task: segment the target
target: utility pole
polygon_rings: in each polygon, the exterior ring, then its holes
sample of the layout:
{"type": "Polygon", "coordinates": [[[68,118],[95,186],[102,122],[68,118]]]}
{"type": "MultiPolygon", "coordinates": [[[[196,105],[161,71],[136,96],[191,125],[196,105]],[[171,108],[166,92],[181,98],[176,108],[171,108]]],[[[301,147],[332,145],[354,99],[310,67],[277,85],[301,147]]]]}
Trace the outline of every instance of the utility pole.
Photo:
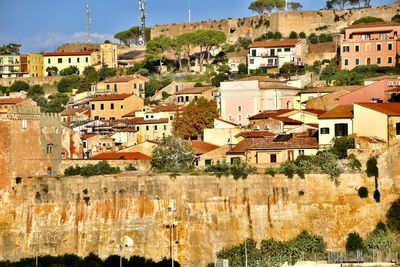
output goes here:
{"type": "Polygon", "coordinates": [[[145,34],[146,27],[145,29],[146,21],[146,8],[147,0],[139,0],[139,9],[141,13],[140,20],[140,30],[139,41],[139,45],[145,45],[146,43],[146,32],[145,34]]]}
{"type": "Polygon", "coordinates": [[[90,38],[91,32],[91,21],[89,5],[88,3],[86,6],[86,43],[90,43],[91,41],[91,36],[90,38]]]}

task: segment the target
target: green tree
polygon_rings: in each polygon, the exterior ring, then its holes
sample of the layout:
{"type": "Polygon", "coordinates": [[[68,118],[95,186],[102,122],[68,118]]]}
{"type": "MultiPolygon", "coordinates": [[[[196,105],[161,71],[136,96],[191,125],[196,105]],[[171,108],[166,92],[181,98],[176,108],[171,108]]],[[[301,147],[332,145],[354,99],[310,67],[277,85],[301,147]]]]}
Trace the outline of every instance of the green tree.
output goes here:
{"type": "Polygon", "coordinates": [[[113,68],[103,68],[101,69],[100,69],[98,73],[99,79],[99,81],[105,80],[107,78],[116,76],[117,72],[117,70],[113,68]]]}
{"type": "Polygon", "coordinates": [[[152,159],[151,164],[153,169],[160,171],[173,172],[189,171],[193,169],[195,163],[196,157],[189,142],[170,136],[162,139],[158,146],[155,147],[152,152],[152,159]]]}
{"type": "Polygon", "coordinates": [[[360,187],[358,190],[358,194],[360,198],[366,198],[368,197],[368,193],[369,193],[367,188],[365,187],[360,187]]]}
{"type": "Polygon", "coordinates": [[[274,0],[256,0],[252,2],[251,2],[248,9],[259,14],[260,15],[261,15],[267,12],[270,13],[275,7],[275,5],[274,0]]]}
{"type": "Polygon", "coordinates": [[[28,93],[27,95],[28,97],[32,97],[34,95],[44,95],[44,90],[42,86],[38,85],[34,85],[32,86],[28,89],[28,93]]]}
{"type": "Polygon", "coordinates": [[[298,11],[302,9],[303,7],[303,5],[301,3],[297,2],[288,2],[288,6],[291,10],[296,11],[298,11]]]}
{"type": "Polygon", "coordinates": [[[46,72],[47,72],[49,76],[56,76],[58,75],[58,71],[59,71],[57,67],[55,66],[50,66],[46,68],[46,72]]]}
{"type": "Polygon", "coordinates": [[[2,46],[0,46],[0,55],[19,55],[20,53],[20,49],[21,45],[19,44],[14,43],[10,43],[2,46]]]}
{"type": "Polygon", "coordinates": [[[182,58],[185,51],[185,44],[183,40],[178,37],[171,39],[171,41],[170,50],[172,51],[176,59],[176,63],[178,67],[178,69],[179,71],[182,67],[182,58]]]}
{"type": "Polygon", "coordinates": [[[26,93],[29,89],[29,84],[23,81],[16,81],[8,88],[8,92],[15,92],[26,91],[26,93]]]}
{"type": "Polygon", "coordinates": [[[395,251],[396,247],[396,242],[392,236],[386,231],[381,230],[376,228],[375,230],[368,234],[367,238],[364,241],[364,246],[367,253],[367,254],[371,255],[374,253],[378,252],[382,253],[386,255],[392,251],[395,251]]]}
{"type": "Polygon", "coordinates": [[[306,34],[304,32],[300,32],[299,34],[299,38],[305,39],[306,38],[306,34]]]}
{"type": "Polygon", "coordinates": [[[343,10],[346,6],[347,5],[350,3],[350,0],[329,0],[331,1],[327,1],[327,8],[329,4],[330,7],[336,6],[341,10],[343,10]]]}
{"type": "Polygon", "coordinates": [[[356,232],[351,232],[353,233],[349,233],[346,242],[346,251],[352,252],[351,251],[363,250],[364,246],[363,245],[363,240],[360,235],[356,232]]]}
{"type": "Polygon", "coordinates": [[[235,44],[238,48],[241,48],[248,49],[249,45],[252,43],[251,39],[243,37],[239,37],[235,44]]]}
{"type": "Polygon", "coordinates": [[[379,22],[384,22],[384,20],[380,18],[369,16],[365,16],[367,17],[363,17],[353,22],[353,25],[366,23],[379,22]]]}
{"type": "Polygon", "coordinates": [[[349,4],[353,6],[353,7],[358,6],[360,9],[362,5],[362,1],[360,0],[349,0],[349,4]]]}
{"type": "Polygon", "coordinates": [[[398,199],[392,203],[386,215],[388,228],[398,234],[400,234],[400,199],[398,199]]]}
{"type": "Polygon", "coordinates": [[[347,150],[355,148],[355,142],[354,137],[350,136],[344,136],[342,137],[335,137],[332,141],[332,146],[330,150],[333,154],[337,155],[339,159],[342,159],[347,158],[347,150]]]}
{"type": "Polygon", "coordinates": [[[246,64],[242,63],[240,65],[239,63],[238,69],[238,73],[244,75],[248,73],[248,68],[246,64]]]}
{"type": "Polygon", "coordinates": [[[78,75],[79,74],[79,70],[77,66],[70,66],[66,68],[62,70],[61,70],[59,74],[62,76],[78,75]]]}
{"type": "MultiPolygon", "coordinates": [[[[140,31],[139,26],[134,26],[129,29],[124,31],[122,31],[114,35],[114,38],[119,40],[121,45],[122,44],[127,46],[131,46],[133,44],[139,45],[139,39],[140,31]]],[[[145,32],[146,40],[150,40],[150,31],[151,29],[146,27],[145,32]]]]}
{"type": "Polygon", "coordinates": [[[279,11],[285,10],[284,9],[286,5],[286,1],[284,0],[276,0],[272,1],[274,2],[274,7],[279,11]]]}
{"type": "Polygon", "coordinates": [[[377,164],[377,159],[376,157],[372,157],[370,158],[369,158],[366,164],[367,172],[367,176],[370,177],[376,177],[376,179],[379,175],[379,170],[377,164]]]}
{"type": "Polygon", "coordinates": [[[83,72],[84,78],[88,80],[91,83],[96,83],[99,79],[99,75],[97,71],[96,71],[94,67],[90,66],[86,66],[83,72]]]}
{"type": "Polygon", "coordinates": [[[74,89],[78,89],[80,87],[81,77],[80,77],[76,75],[71,75],[73,76],[67,76],[62,78],[57,84],[57,88],[60,93],[65,93],[70,92],[74,89]]]}
{"type": "Polygon", "coordinates": [[[292,63],[284,63],[280,69],[280,73],[281,73],[283,77],[290,80],[292,76],[296,75],[298,70],[297,66],[296,66],[292,63]]]}
{"type": "Polygon", "coordinates": [[[275,32],[274,35],[274,37],[272,38],[277,39],[281,39],[282,38],[282,34],[279,32],[275,32]]]}
{"type": "Polygon", "coordinates": [[[291,31],[290,35],[289,36],[290,39],[297,39],[298,37],[297,33],[295,31],[291,31]]]}
{"type": "Polygon", "coordinates": [[[189,73],[191,70],[191,59],[192,45],[194,44],[193,39],[193,33],[186,33],[177,37],[177,41],[182,45],[182,50],[186,55],[188,59],[188,65],[189,73]]]}
{"type": "Polygon", "coordinates": [[[184,108],[182,113],[179,113],[173,122],[173,131],[175,135],[181,137],[185,139],[197,139],[198,136],[202,134],[204,129],[208,128],[212,128],[214,124],[214,119],[218,117],[218,110],[215,101],[206,99],[202,97],[196,101],[192,101],[184,108]]]}
{"type": "Polygon", "coordinates": [[[164,54],[172,45],[172,40],[171,38],[166,36],[167,35],[163,35],[156,37],[151,40],[147,43],[146,48],[145,57],[147,61],[154,62],[159,62],[159,71],[161,72],[164,59],[164,54]]]}
{"type": "Polygon", "coordinates": [[[46,106],[44,112],[55,113],[59,113],[63,111],[65,109],[69,99],[68,95],[61,93],[56,93],[49,96],[49,101],[46,106]]]}

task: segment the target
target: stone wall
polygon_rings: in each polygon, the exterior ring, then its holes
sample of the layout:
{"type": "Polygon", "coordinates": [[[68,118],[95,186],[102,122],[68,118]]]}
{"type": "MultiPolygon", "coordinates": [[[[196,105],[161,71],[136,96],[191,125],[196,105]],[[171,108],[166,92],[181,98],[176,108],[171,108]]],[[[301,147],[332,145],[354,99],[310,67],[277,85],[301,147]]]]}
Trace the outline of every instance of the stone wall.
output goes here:
{"type": "Polygon", "coordinates": [[[22,81],[26,82],[31,85],[52,85],[58,82],[62,77],[58,76],[54,77],[48,76],[46,77],[24,77],[12,78],[0,79],[0,85],[6,86],[10,86],[11,85],[16,81],[22,81]]]}
{"type": "Polygon", "coordinates": [[[304,32],[308,35],[314,32],[318,34],[323,33],[338,33],[343,29],[359,18],[366,16],[372,16],[379,17],[388,21],[397,13],[400,6],[398,3],[392,5],[380,6],[376,7],[350,10],[332,10],[310,11],[286,12],[273,13],[268,15],[248,17],[239,19],[212,20],[199,22],[156,25],[151,30],[151,36],[154,37],[164,34],[171,37],[201,29],[206,30],[212,29],[224,31],[228,37],[228,41],[232,43],[236,41],[239,37],[247,37],[255,38],[263,34],[268,31],[280,31],[284,37],[288,37],[291,31],[304,32]],[[328,26],[325,30],[318,31],[317,28],[328,26]]]}
{"type": "MultiPolygon", "coordinates": [[[[116,167],[120,167],[121,170],[124,170],[127,165],[131,164],[134,166],[139,170],[150,170],[150,161],[146,160],[107,160],[107,161],[111,166],[116,167]]],[[[60,166],[61,173],[64,173],[65,169],[69,167],[78,165],[79,166],[83,166],[89,164],[96,164],[102,160],[88,159],[63,159],[61,162],[61,168],[60,166]]]]}

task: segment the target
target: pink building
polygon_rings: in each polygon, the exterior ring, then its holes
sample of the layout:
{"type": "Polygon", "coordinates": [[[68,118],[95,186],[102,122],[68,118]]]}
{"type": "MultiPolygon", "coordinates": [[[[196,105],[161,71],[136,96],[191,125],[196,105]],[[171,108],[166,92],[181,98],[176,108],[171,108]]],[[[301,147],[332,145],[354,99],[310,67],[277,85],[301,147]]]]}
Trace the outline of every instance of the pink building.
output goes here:
{"type": "Polygon", "coordinates": [[[356,103],[360,103],[365,102],[363,103],[374,102],[387,102],[397,94],[399,88],[400,90],[400,79],[396,78],[391,79],[384,79],[358,89],[347,94],[343,95],[338,98],[340,105],[350,105],[356,103]]]}
{"type": "Polygon", "coordinates": [[[350,70],[359,65],[375,65],[393,67],[396,65],[397,56],[400,51],[400,42],[398,36],[400,32],[400,24],[395,22],[375,22],[373,23],[355,24],[345,29],[345,33],[341,35],[340,45],[341,61],[341,69],[346,70],[350,70]]]}

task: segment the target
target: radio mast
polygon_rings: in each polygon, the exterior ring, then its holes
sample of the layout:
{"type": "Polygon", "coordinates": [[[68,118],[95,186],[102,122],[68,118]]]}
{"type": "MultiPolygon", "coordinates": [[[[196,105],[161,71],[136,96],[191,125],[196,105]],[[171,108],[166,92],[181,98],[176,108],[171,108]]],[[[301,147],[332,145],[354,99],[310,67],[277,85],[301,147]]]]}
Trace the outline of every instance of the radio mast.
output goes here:
{"type": "Polygon", "coordinates": [[[146,43],[146,21],[146,8],[147,0],[139,0],[139,9],[141,13],[140,20],[140,28],[139,41],[139,45],[145,45],[146,43]]]}
{"type": "Polygon", "coordinates": [[[91,30],[91,19],[90,15],[89,4],[87,4],[86,7],[86,43],[90,43],[91,41],[91,36],[90,38],[91,32],[90,32],[91,30]]]}

